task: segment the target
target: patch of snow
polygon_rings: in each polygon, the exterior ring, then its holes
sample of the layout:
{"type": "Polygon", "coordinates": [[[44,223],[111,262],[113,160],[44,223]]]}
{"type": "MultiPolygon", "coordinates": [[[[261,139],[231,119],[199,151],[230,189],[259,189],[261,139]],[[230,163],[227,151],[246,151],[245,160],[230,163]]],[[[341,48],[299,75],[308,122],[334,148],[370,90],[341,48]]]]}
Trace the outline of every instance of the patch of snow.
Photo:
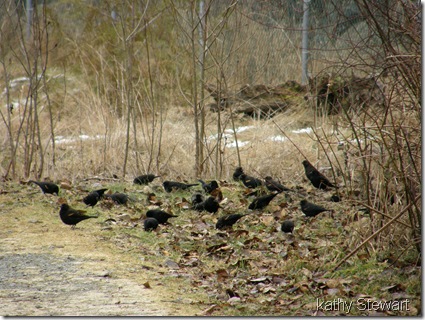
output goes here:
{"type": "MultiPolygon", "coordinates": [[[[207,138],[208,141],[213,140],[219,139],[218,138],[218,134],[214,134],[212,135],[211,135],[208,137],[207,138]]],[[[225,134],[222,134],[221,138],[224,139],[231,138],[232,136],[232,135],[224,133],[225,134]]]]}
{"type": "MultiPolygon", "coordinates": [[[[240,126],[242,127],[235,128],[235,132],[238,133],[254,128],[254,126],[240,126]]],[[[228,133],[233,133],[233,129],[226,129],[225,132],[228,133]]]]}
{"type": "Polygon", "coordinates": [[[19,84],[19,83],[29,81],[29,78],[27,77],[21,77],[13,79],[12,79],[9,84],[11,88],[12,88],[19,84]]]}
{"type": "Polygon", "coordinates": [[[86,141],[84,140],[96,140],[102,138],[102,135],[97,135],[93,137],[86,135],[82,134],[84,135],[80,135],[77,137],[72,137],[56,136],[55,139],[55,143],[58,144],[62,144],[73,143],[80,140],[86,141]]]}
{"type": "Polygon", "coordinates": [[[304,128],[296,130],[292,130],[292,133],[297,133],[295,134],[304,133],[311,133],[313,131],[311,127],[306,127],[308,128],[304,128]]]}
{"type": "Polygon", "coordinates": [[[282,142],[287,140],[287,138],[283,136],[271,136],[273,137],[269,137],[268,140],[275,141],[277,141],[282,142]]]}
{"type": "MultiPolygon", "coordinates": [[[[235,148],[236,146],[236,141],[233,141],[229,143],[226,143],[226,147],[231,148],[235,148]]],[[[238,141],[238,147],[242,147],[250,143],[248,142],[250,141],[238,141]]]]}

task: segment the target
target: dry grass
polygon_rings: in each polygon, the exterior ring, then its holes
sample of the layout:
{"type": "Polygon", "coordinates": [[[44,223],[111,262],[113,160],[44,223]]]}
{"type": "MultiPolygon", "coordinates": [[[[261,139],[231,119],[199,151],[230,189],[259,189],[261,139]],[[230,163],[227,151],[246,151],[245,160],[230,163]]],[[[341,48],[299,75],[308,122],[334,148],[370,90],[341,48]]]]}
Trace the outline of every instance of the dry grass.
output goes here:
{"type": "MultiPolygon", "coordinates": [[[[53,166],[53,155],[51,131],[48,125],[41,127],[42,146],[48,164],[43,175],[55,180],[68,179],[73,180],[95,175],[109,176],[115,174],[121,176],[125,149],[126,131],[125,117],[121,117],[83,82],[69,77],[67,86],[68,93],[64,96],[57,95],[54,100],[63,102],[54,109],[55,162],[53,166]]],[[[263,176],[269,174],[291,179],[287,174],[300,165],[302,157],[283,135],[277,125],[285,131],[291,139],[308,156],[312,156],[313,140],[306,134],[296,134],[291,131],[313,126],[312,112],[300,105],[270,120],[255,120],[251,118],[240,118],[236,120],[236,128],[247,127],[245,131],[237,133],[242,163],[244,167],[263,176]]],[[[150,141],[144,133],[150,133],[153,126],[156,131],[154,152],[157,152],[160,128],[162,132],[161,151],[158,160],[158,166],[150,169],[171,178],[189,178],[193,176],[194,154],[194,135],[193,112],[189,107],[179,106],[165,106],[164,119],[161,129],[158,124],[153,124],[150,119],[139,121],[137,136],[139,148],[135,149],[134,134],[130,139],[130,155],[128,169],[129,178],[141,173],[149,161],[150,141]],[[140,170],[136,165],[136,156],[141,159],[140,170]]],[[[237,163],[237,156],[229,113],[222,113],[221,118],[222,130],[227,136],[219,146],[223,160],[222,179],[228,179],[237,163]]],[[[207,117],[205,135],[205,146],[211,151],[206,178],[214,177],[215,149],[217,142],[217,114],[207,111],[207,117]]],[[[25,104],[24,101],[20,107],[16,107],[12,115],[11,123],[15,136],[19,126],[25,104]]],[[[39,113],[40,124],[49,124],[49,115],[45,106],[39,113]]],[[[3,125],[0,129],[3,137],[3,146],[7,146],[7,129],[3,125]]],[[[1,161],[6,164],[7,151],[1,161]]],[[[23,179],[22,172],[17,173],[23,179]]],[[[23,153],[21,148],[18,157],[23,153]]]]}

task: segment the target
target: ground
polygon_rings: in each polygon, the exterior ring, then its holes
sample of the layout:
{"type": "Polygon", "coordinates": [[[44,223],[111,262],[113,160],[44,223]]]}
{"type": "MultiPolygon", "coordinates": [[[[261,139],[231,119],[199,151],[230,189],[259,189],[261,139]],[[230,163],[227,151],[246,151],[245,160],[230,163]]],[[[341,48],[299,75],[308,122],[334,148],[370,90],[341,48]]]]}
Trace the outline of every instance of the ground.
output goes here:
{"type": "MultiPolygon", "coordinates": [[[[58,224],[56,212],[50,211],[35,215],[31,203],[24,203],[20,210],[14,210],[8,205],[4,195],[0,195],[2,228],[0,234],[0,292],[1,301],[0,314],[6,316],[146,316],[195,315],[200,309],[191,305],[190,299],[176,298],[174,289],[167,288],[167,283],[154,271],[147,270],[131,253],[117,251],[114,245],[90,232],[94,225],[88,223],[73,230],[68,226],[58,224]]],[[[35,198],[54,203],[56,199],[48,196],[35,198]]]]}
{"type": "Polygon", "coordinates": [[[319,315],[420,315],[421,267],[414,246],[403,252],[392,245],[389,251],[376,250],[374,241],[360,250],[335,271],[334,267],[366,237],[370,234],[371,217],[347,199],[336,203],[327,200],[335,191],[316,190],[303,179],[298,186],[290,182],[286,185],[293,190],[275,197],[270,205],[261,211],[245,210],[252,199],[241,183],[220,181],[223,198],[219,212],[215,214],[193,211],[188,200],[195,190],[165,193],[159,180],[146,187],[134,185],[131,181],[91,183],[84,180],[61,184],[60,196],[45,195],[33,184],[10,182],[3,183],[0,189],[0,217],[2,225],[0,233],[0,281],[0,315],[17,316],[130,316],[195,316],[290,315],[294,316],[319,315]],[[116,205],[105,199],[93,208],[86,208],[81,200],[88,191],[99,188],[99,184],[129,194],[130,200],[128,206],[116,205]],[[154,232],[145,232],[142,228],[145,210],[157,206],[178,216],[154,232]],[[59,219],[59,207],[64,200],[73,207],[85,210],[100,217],[83,221],[74,230],[59,219]],[[303,197],[334,210],[311,219],[305,218],[297,205],[303,197]],[[217,217],[234,212],[248,213],[229,230],[216,230],[217,217]],[[294,234],[282,234],[279,224],[286,219],[295,221],[294,234]],[[380,303],[377,308],[359,309],[358,301],[380,303]],[[356,304],[357,308],[345,309],[339,301],[356,304]],[[398,303],[389,310],[383,303],[398,303]]]}

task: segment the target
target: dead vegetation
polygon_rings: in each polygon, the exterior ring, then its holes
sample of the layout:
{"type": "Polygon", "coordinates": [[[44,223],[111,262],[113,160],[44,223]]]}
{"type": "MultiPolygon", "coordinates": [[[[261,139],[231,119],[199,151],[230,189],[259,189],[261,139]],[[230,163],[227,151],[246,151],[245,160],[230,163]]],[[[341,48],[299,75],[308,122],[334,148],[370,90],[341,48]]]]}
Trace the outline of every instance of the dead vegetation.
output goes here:
{"type": "MultiPolygon", "coordinates": [[[[134,270],[143,269],[154,278],[150,279],[143,273],[138,275],[133,272],[121,272],[118,276],[138,281],[151,291],[150,298],[158,294],[159,284],[181,298],[171,304],[181,307],[188,302],[198,312],[182,311],[184,315],[237,316],[246,315],[345,315],[345,310],[326,310],[317,308],[317,301],[329,301],[337,298],[355,302],[349,315],[417,315],[420,311],[420,269],[414,247],[395,256],[394,250],[377,249],[383,241],[391,241],[390,234],[381,234],[382,239],[374,239],[348,259],[342,268],[331,271],[374,227],[373,212],[366,210],[364,205],[343,199],[351,198],[344,190],[340,195],[344,201],[337,203],[329,202],[332,192],[315,190],[303,176],[299,180],[284,183],[294,191],[281,193],[265,210],[249,212],[246,208],[251,200],[245,195],[249,192],[240,184],[230,181],[219,181],[223,198],[220,211],[216,214],[201,213],[191,209],[190,198],[191,192],[185,191],[165,193],[159,180],[146,187],[125,183],[99,180],[69,183],[69,189],[61,189],[59,197],[41,194],[36,186],[8,184],[2,191],[2,204],[9,204],[5,216],[7,223],[18,222],[10,228],[15,233],[22,233],[29,220],[44,227],[34,229],[31,234],[39,239],[33,245],[35,252],[51,244],[51,236],[38,237],[43,233],[52,234],[62,254],[72,253],[68,237],[75,238],[76,234],[90,238],[90,248],[108,247],[118,255],[113,260],[130,261],[134,270]],[[100,186],[109,188],[111,192],[126,192],[131,200],[127,206],[116,205],[105,200],[93,208],[87,209],[89,213],[99,215],[99,219],[82,222],[74,231],[59,220],[59,203],[66,199],[75,208],[85,208],[81,200],[87,192],[100,186]],[[158,206],[178,216],[154,232],[143,232],[144,212],[158,206]],[[299,209],[299,200],[304,198],[333,209],[334,213],[324,213],[312,219],[305,218],[299,209]],[[397,310],[373,309],[361,310],[359,302],[363,299],[374,301],[408,301],[407,308],[397,310]],[[228,230],[222,231],[215,229],[215,223],[220,216],[236,212],[249,213],[228,230]],[[295,221],[294,234],[282,234],[280,224],[285,218],[295,221]],[[24,204],[26,209],[18,218],[17,213],[24,204]],[[20,198],[26,199],[21,205],[16,200],[20,198]]],[[[396,223],[408,226],[408,221],[401,217],[396,223]]],[[[80,248],[77,253],[83,257],[88,253],[80,248]]],[[[48,282],[43,290],[56,284],[48,282]]],[[[113,272],[108,276],[114,279],[118,274],[113,272]]]]}

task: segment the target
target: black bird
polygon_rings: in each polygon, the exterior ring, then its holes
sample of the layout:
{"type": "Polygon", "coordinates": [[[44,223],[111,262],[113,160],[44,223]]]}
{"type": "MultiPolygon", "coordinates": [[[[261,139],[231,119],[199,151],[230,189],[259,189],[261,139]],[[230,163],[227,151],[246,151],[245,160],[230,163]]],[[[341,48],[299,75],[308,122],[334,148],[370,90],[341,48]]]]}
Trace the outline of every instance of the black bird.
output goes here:
{"type": "Polygon", "coordinates": [[[102,199],[104,195],[104,194],[108,189],[109,188],[104,188],[102,189],[95,190],[92,192],[95,192],[99,194],[100,199],[102,199]]]}
{"type": "Polygon", "coordinates": [[[32,180],[28,181],[31,183],[37,184],[41,189],[44,194],[54,194],[58,195],[59,191],[59,189],[58,185],[55,184],[50,182],[41,182],[32,180]]]}
{"type": "Polygon", "coordinates": [[[117,204],[123,204],[123,205],[127,204],[129,198],[127,194],[121,193],[117,193],[116,191],[116,193],[109,195],[107,194],[103,196],[112,200],[117,204]]]}
{"type": "Polygon", "coordinates": [[[142,185],[146,185],[151,182],[156,178],[161,177],[153,174],[144,174],[146,175],[141,175],[134,178],[133,183],[136,184],[142,185]]]}
{"type": "Polygon", "coordinates": [[[99,216],[86,215],[84,210],[77,210],[72,208],[67,204],[65,203],[61,205],[61,206],[59,214],[62,221],[64,223],[73,227],[71,228],[75,228],[76,224],[84,220],[91,218],[96,218],[99,216]]]}
{"type": "Polygon", "coordinates": [[[242,168],[243,167],[237,167],[234,172],[233,175],[233,180],[238,181],[240,181],[240,176],[245,173],[244,172],[242,168]]]}
{"type": "Polygon", "coordinates": [[[216,198],[212,196],[210,196],[204,201],[195,205],[194,208],[195,210],[200,211],[206,211],[210,213],[215,213],[219,210],[220,206],[216,198]]]}
{"type": "Polygon", "coordinates": [[[96,192],[90,192],[88,195],[83,198],[83,202],[88,206],[95,206],[100,199],[100,197],[98,193],[96,192]]]}
{"type": "Polygon", "coordinates": [[[268,190],[273,192],[276,191],[280,193],[281,192],[285,191],[289,191],[291,190],[287,188],[278,182],[279,181],[273,180],[274,179],[270,176],[266,176],[265,179],[265,184],[268,190]]]}
{"type": "Polygon", "coordinates": [[[340,196],[339,196],[336,194],[335,194],[331,196],[330,199],[331,202],[340,202],[341,200],[340,196]]]}
{"type": "Polygon", "coordinates": [[[302,163],[304,167],[306,177],[308,178],[315,188],[322,189],[326,189],[329,187],[337,188],[338,187],[333,184],[321,173],[307,160],[303,160],[302,163]]]}
{"type": "Polygon", "coordinates": [[[88,206],[95,206],[99,200],[103,197],[105,191],[109,189],[100,189],[91,192],[85,197],[83,198],[83,202],[88,206]]]}
{"type": "Polygon", "coordinates": [[[191,202],[193,206],[202,202],[205,200],[204,195],[198,192],[194,194],[193,194],[191,198],[191,202]]]}
{"type": "Polygon", "coordinates": [[[245,174],[241,174],[239,178],[247,188],[251,188],[253,189],[263,185],[263,184],[262,180],[256,178],[245,174]]]}
{"type": "Polygon", "coordinates": [[[300,201],[301,211],[308,217],[314,217],[322,212],[327,211],[331,211],[333,210],[327,209],[319,205],[314,204],[304,199],[300,201]]]}
{"type": "Polygon", "coordinates": [[[151,217],[144,219],[144,230],[147,231],[151,231],[156,230],[159,224],[158,220],[154,218],[149,218],[151,217]]]}
{"type": "Polygon", "coordinates": [[[217,181],[213,180],[208,183],[200,179],[197,181],[201,182],[203,188],[205,192],[209,194],[218,188],[219,188],[217,181]]]}
{"type": "Polygon", "coordinates": [[[163,184],[164,189],[166,192],[170,192],[174,189],[180,189],[185,190],[193,186],[197,186],[199,184],[188,184],[172,181],[164,181],[163,184]]]}
{"type": "Polygon", "coordinates": [[[281,231],[285,233],[292,233],[294,229],[294,222],[290,220],[285,220],[281,225],[281,231]]]}
{"type": "Polygon", "coordinates": [[[245,216],[247,214],[232,214],[224,216],[220,218],[219,218],[216,224],[216,228],[221,230],[222,229],[229,227],[230,227],[234,224],[241,218],[245,216]]]}
{"type": "Polygon", "coordinates": [[[252,210],[258,209],[260,210],[266,207],[271,201],[278,193],[274,193],[270,194],[262,196],[255,198],[249,206],[248,208],[252,210]]]}
{"type": "Polygon", "coordinates": [[[146,213],[146,217],[149,218],[155,218],[158,222],[160,224],[166,224],[169,218],[177,217],[177,216],[166,212],[159,209],[151,209],[153,210],[148,210],[146,213]]]}

